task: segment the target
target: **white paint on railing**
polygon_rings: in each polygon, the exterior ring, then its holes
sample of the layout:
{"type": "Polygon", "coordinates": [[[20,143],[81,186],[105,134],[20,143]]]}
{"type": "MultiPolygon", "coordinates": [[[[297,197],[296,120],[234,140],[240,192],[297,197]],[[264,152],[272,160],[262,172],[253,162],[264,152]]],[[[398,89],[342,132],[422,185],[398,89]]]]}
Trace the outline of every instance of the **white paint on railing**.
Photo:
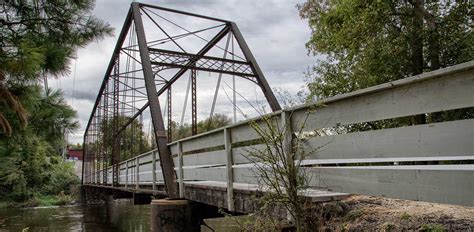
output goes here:
{"type": "MultiPolygon", "coordinates": [[[[444,165],[414,165],[318,167],[323,164],[338,164],[439,161],[474,160],[474,119],[454,121],[386,129],[310,138],[304,143],[307,150],[316,149],[302,164],[313,175],[311,183],[315,186],[330,188],[335,191],[355,193],[383,195],[407,199],[459,204],[473,206],[474,184],[474,164],[444,165]]],[[[474,106],[474,60],[467,63],[330,98],[322,101],[324,106],[312,105],[299,106],[291,109],[272,113],[273,119],[281,125],[289,125],[285,129],[295,132],[301,125],[299,121],[308,116],[306,131],[311,131],[326,127],[406,116],[474,106]],[[316,106],[316,110],[309,113],[316,106]]],[[[212,181],[225,184],[227,191],[227,209],[234,210],[234,187],[240,183],[257,184],[257,179],[254,166],[244,155],[253,149],[267,149],[262,145],[254,145],[233,147],[233,143],[249,141],[258,137],[249,122],[262,123],[261,119],[257,118],[173,142],[168,145],[174,158],[177,173],[180,197],[184,197],[184,189],[187,181],[212,181]]],[[[121,162],[125,167],[125,186],[135,183],[135,188],[149,184],[155,186],[163,180],[156,149],[121,162]]],[[[286,133],[285,148],[289,151],[293,145],[291,133],[286,133]]],[[[94,182],[100,181],[102,174],[95,176],[86,175],[87,179],[94,182]]],[[[112,174],[110,167],[105,170],[107,174],[107,183],[111,183],[112,174]]]]}

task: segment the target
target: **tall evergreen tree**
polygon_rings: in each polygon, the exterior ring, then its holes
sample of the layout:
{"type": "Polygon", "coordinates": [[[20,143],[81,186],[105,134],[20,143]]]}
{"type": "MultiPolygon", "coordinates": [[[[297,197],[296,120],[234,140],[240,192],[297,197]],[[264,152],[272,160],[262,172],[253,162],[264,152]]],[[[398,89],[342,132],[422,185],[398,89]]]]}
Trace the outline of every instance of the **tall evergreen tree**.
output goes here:
{"type": "Polygon", "coordinates": [[[19,101],[22,93],[14,90],[21,86],[35,84],[44,79],[45,75],[57,76],[69,72],[68,66],[77,49],[86,45],[90,42],[101,38],[112,33],[112,28],[105,22],[96,18],[90,14],[94,5],[94,0],[59,1],[55,0],[8,0],[0,3],[0,109],[0,132],[9,137],[16,128],[12,128],[12,120],[18,120],[23,127],[26,126],[28,115],[23,102],[19,101]],[[6,118],[7,111],[15,112],[16,118],[6,118]]]}
{"type": "Polygon", "coordinates": [[[72,167],[60,159],[59,155],[64,143],[64,131],[73,131],[78,128],[75,111],[67,105],[61,92],[41,88],[40,83],[47,76],[57,77],[69,72],[69,64],[78,49],[85,46],[90,42],[111,34],[112,30],[108,24],[96,18],[90,14],[94,4],[94,0],[75,0],[71,1],[53,0],[9,0],[0,2],[0,200],[24,201],[44,195],[56,195],[63,191],[68,194],[69,186],[78,182],[78,177],[74,175],[72,167]]]}

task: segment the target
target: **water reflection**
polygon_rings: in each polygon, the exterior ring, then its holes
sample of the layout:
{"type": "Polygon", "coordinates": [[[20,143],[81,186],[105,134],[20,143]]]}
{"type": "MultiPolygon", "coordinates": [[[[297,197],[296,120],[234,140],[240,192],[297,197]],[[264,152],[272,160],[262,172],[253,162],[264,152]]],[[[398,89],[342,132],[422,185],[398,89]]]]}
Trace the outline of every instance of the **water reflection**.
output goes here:
{"type": "Polygon", "coordinates": [[[150,231],[150,224],[149,226],[150,214],[149,205],[145,205],[133,206],[132,204],[123,202],[111,204],[88,206],[79,206],[55,208],[16,209],[0,209],[0,231],[21,231],[25,229],[29,231],[133,231],[137,232],[146,231],[150,231]]]}
{"type": "MultiPolygon", "coordinates": [[[[112,204],[87,206],[55,207],[26,209],[0,209],[0,232],[13,231],[61,231],[124,231],[141,232],[150,231],[150,205],[134,205],[130,202],[117,202],[112,204]]],[[[212,231],[224,231],[228,232],[241,231],[241,227],[235,222],[235,219],[221,218],[215,218],[213,219],[205,219],[206,223],[211,229],[205,226],[201,227],[203,232],[212,231]]]]}

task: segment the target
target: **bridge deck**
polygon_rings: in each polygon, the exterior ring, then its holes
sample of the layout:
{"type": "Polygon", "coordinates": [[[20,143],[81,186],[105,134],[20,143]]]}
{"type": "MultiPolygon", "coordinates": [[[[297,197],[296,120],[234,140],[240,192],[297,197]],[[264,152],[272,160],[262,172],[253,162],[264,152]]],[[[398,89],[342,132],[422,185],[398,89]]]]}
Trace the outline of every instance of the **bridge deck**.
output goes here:
{"type": "MultiPolygon", "coordinates": [[[[228,209],[227,198],[227,183],[219,181],[184,181],[185,191],[185,198],[191,200],[217,206],[223,208],[228,209]]],[[[253,212],[256,202],[255,196],[259,196],[264,191],[257,184],[235,183],[234,188],[235,206],[234,211],[245,213],[253,212]]],[[[165,197],[166,193],[164,190],[164,183],[161,182],[156,185],[155,190],[152,189],[151,183],[140,184],[137,189],[134,185],[134,187],[117,186],[88,184],[84,186],[101,188],[105,188],[138,194],[147,194],[165,197]]],[[[315,203],[341,200],[351,195],[349,194],[329,191],[321,189],[308,189],[300,194],[309,202],[315,203]]]]}

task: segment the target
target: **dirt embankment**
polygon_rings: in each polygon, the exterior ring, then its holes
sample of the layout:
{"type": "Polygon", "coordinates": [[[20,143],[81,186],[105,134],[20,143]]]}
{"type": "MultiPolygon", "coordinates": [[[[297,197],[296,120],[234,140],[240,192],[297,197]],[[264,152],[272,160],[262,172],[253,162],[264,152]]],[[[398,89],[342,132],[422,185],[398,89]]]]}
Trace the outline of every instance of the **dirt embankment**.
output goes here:
{"type": "Polygon", "coordinates": [[[358,196],[352,196],[340,202],[335,202],[327,203],[319,213],[324,218],[320,224],[319,231],[474,231],[474,208],[470,207],[422,202],[395,199],[380,197],[358,196]]]}

